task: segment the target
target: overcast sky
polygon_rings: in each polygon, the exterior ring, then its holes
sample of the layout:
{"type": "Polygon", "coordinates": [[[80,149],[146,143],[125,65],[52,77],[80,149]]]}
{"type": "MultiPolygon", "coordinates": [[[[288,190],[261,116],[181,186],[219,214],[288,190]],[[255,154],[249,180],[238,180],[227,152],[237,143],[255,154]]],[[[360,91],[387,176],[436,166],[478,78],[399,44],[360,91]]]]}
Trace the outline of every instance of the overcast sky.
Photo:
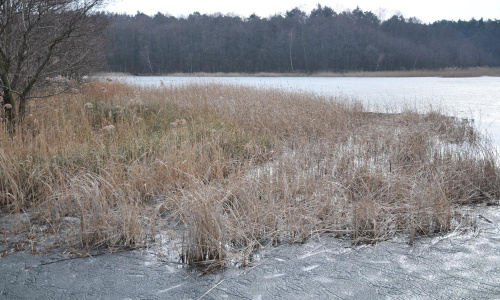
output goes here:
{"type": "Polygon", "coordinates": [[[350,9],[354,9],[358,6],[365,11],[371,11],[380,17],[387,18],[398,12],[407,17],[416,17],[426,23],[444,19],[449,20],[470,20],[471,18],[500,19],[500,0],[414,0],[410,1],[405,0],[305,0],[205,0],[114,0],[112,4],[107,6],[107,11],[122,13],[134,14],[138,11],[151,15],[158,12],[167,13],[176,17],[187,16],[195,11],[208,14],[219,12],[225,14],[233,13],[246,18],[253,13],[263,17],[268,17],[277,13],[283,13],[295,7],[299,7],[308,13],[315,7],[318,2],[324,6],[329,6],[338,12],[350,9]]]}

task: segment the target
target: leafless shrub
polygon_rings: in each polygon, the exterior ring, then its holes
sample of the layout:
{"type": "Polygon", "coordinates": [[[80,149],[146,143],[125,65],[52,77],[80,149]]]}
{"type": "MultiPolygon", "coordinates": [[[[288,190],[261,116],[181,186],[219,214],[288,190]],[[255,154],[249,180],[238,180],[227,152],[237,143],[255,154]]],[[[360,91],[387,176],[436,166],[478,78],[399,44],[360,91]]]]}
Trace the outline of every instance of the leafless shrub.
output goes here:
{"type": "Polygon", "coordinates": [[[103,4],[102,0],[79,1],[75,0],[48,1],[42,0],[13,0],[11,1],[0,1],[0,32],[2,36],[0,43],[0,87],[4,103],[11,105],[11,113],[7,117],[8,121],[23,121],[28,99],[34,98],[43,98],[71,90],[75,86],[76,81],[102,65],[103,57],[103,44],[102,34],[106,26],[107,20],[95,12],[103,4]]]}

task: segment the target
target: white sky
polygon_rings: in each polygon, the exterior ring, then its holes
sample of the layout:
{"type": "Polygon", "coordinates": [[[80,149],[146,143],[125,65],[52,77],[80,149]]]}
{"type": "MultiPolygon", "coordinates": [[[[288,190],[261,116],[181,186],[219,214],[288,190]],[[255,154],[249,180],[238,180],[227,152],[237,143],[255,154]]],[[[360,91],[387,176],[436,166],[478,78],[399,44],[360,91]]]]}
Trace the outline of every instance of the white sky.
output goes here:
{"type": "Polygon", "coordinates": [[[444,19],[449,20],[470,20],[471,18],[500,19],[500,0],[380,0],[179,0],[175,1],[159,0],[114,0],[105,9],[112,12],[134,14],[139,11],[149,15],[153,15],[159,12],[177,17],[187,16],[195,11],[208,14],[219,12],[223,14],[233,13],[246,18],[254,12],[261,17],[268,17],[277,13],[283,13],[297,7],[308,13],[319,3],[323,6],[328,6],[339,12],[349,9],[354,9],[358,6],[365,11],[371,11],[380,17],[387,18],[398,12],[407,17],[416,17],[426,23],[444,19]]]}

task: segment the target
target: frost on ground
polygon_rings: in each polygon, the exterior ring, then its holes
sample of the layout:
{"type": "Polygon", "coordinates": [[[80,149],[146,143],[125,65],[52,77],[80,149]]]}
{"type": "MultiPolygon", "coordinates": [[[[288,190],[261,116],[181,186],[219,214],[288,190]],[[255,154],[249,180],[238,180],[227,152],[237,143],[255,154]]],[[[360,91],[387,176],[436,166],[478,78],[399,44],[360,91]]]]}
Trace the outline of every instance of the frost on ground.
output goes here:
{"type": "Polygon", "coordinates": [[[202,276],[190,269],[182,267],[175,261],[170,261],[156,251],[141,250],[77,259],[64,259],[59,255],[31,255],[19,252],[0,259],[0,299],[67,298],[89,298],[112,299],[118,298],[179,299],[260,299],[339,299],[347,298],[366,299],[493,298],[500,295],[500,206],[477,206],[466,209],[470,219],[474,222],[472,227],[458,227],[455,231],[439,236],[417,238],[413,246],[408,245],[408,239],[401,237],[371,245],[353,246],[349,240],[337,239],[326,236],[317,236],[306,243],[264,247],[258,252],[259,260],[244,268],[233,266],[221,271],[202,276]]]}

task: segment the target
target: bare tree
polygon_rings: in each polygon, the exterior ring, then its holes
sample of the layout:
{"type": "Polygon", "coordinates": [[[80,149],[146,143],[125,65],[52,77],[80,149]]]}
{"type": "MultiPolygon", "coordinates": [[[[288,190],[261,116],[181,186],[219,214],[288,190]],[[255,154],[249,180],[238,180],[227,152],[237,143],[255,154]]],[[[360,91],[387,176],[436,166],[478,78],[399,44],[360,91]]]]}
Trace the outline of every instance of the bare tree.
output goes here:
{"type": "Polygon", "coordinates": [[[92,68],[101,63],[98,59],[103,52],[102,34],[105,28],[106,21],[104,16],[98,14],[96,9],[102,5],[104,0],[0,0],[0,88],[8,121],[21,121],[25,112],[26,101],[32,97],[44,97],[36,89],[47,82],[46,78],[52,78],[58,76],[75,79],[87,74],[92,68]]]}

